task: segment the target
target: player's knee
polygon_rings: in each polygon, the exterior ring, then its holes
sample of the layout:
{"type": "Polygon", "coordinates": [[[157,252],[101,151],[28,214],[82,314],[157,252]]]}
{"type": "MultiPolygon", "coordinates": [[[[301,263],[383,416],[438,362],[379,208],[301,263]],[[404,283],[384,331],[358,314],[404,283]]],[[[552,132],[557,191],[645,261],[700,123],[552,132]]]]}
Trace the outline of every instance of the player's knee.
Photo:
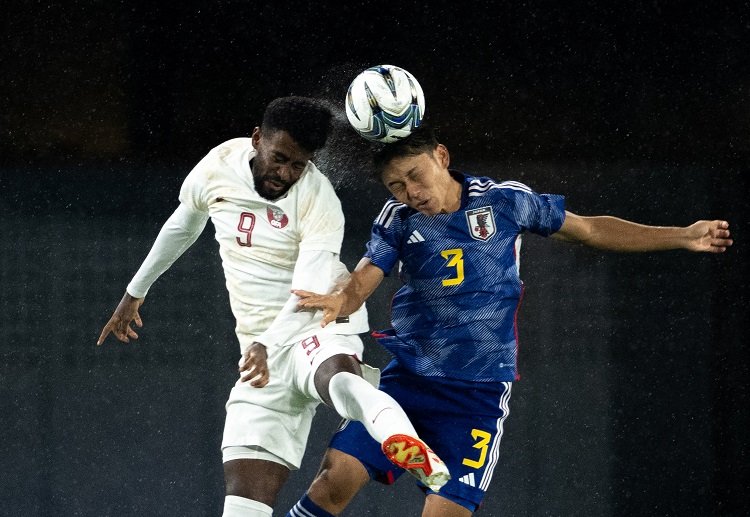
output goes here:
{"type": "Polygon", "coordinates": [[[354,492],[345,479],[340,479],[332,473],[330,469],[324,468],[319,471],[309,490],[310,497],[318,504],[324,508],[335,510],[333,513],[337,513],[343,510],[354,496],[354,492]]]}
{"type": "Polygon", "coordinates": [[[323,361],[317,369],[314,375],[314,381],[316,389],[326,403],[331,404],[329,385],[333,377],[339,373],[346,372],[361,376],[361,370],[357,359],[352,356],[341,354],[337,354],[323,361]]]}
{"type": "Polygon", "coordinates": [[[359,461],[348,455],[339,451],[331,449],[325,455],[320,469],[308,492],[312,500],[330,512],[336,514],[341,513],[357,493],[369,480],[369,475],[364,467],[359,461]]]}

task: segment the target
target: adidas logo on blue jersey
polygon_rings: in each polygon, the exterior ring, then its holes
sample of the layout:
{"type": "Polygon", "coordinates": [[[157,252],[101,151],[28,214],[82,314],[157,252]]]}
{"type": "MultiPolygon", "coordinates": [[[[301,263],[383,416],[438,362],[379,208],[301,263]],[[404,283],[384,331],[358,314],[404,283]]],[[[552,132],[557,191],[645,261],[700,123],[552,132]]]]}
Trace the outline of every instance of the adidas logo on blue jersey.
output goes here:
{"type": "Polygon", "coordinates": [[[473,472],[459,478],[459,482],[466,484],[472,487],[476,487],[474,474],[473,472]]]}
{"type": "Polygon", "coordinates": [[[408,240],[407,239],[407,243],[412,244],[425,241],[424,237],[416,230],[410,235],[410,236],[408,240]]]}

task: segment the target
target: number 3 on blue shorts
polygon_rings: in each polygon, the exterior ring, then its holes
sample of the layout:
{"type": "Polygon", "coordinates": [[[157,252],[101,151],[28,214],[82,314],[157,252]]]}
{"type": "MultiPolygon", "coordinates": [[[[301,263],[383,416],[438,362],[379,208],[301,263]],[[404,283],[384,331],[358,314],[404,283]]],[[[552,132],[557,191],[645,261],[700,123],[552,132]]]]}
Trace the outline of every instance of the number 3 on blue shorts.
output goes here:
{"type": "Polygon", "coordinates": [[[489,444],[492,435],[485,431],[478,429],[472,429],[471,435],[475,442],[473,446],[474,449],[479,449],[479,453],[478,458],[474,459],[470,458],[463,458],[462,464],[472,468],[479,469],[483,467],[486,461],[489,444]]]}

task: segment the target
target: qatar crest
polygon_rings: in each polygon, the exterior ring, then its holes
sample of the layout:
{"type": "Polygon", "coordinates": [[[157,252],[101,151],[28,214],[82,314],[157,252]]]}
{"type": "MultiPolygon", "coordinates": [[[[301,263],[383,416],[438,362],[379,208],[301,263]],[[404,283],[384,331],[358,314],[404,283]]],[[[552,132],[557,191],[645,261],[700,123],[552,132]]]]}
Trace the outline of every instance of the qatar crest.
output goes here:
{"type": "Polygon", "coordinates": [[[267,209],[267,215],[269,222],[273,228],[282,229],[287,225],[289,220],[287,216],[280,208],[268,206],[267,209]]]}

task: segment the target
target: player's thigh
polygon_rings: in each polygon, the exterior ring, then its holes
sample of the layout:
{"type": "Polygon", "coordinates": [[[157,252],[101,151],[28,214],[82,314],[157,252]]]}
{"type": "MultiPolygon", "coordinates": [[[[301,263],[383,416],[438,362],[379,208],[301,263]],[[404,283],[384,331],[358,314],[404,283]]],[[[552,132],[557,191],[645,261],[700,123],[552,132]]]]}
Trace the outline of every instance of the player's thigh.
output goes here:
{"type": "Polygon", "coordinates": [[[293,376],[295,387],[304,394],[319,401],[324,401],[328,400],[327,389],[328,381],[337,369],[348,371],[359,374],[357,364],[361,362],[364,345],[358,335],[342,335],[321,333],[304,338],[294,345],[295,369],[293,376]]]}
{"type": "Polygon", "coordinates": [[[224,462],[224,472],[226,495],[236,496],[261,502],[269,506],[273,507],[280,490],[288,478],[290,471],[286,466],[276,462],[266,460],[245,458],[243,459],[235,459],[224,462]]]}
{"type": "Polygon", "coordinates": [[[269,383],[263,388],[254,388],[245,383],[237,383],[233,388],[226,406],[227,414],[222,448],[249,446],[265,451],[273,458],[291,469],[299,468],[305,449],[315,410],[321,399],[314,385],[314,375],[319,366],[328,359],[339,354],[351,355],[361,359],[363,344],[359,337],[321,333],[297,341],[288,346],[269,350],[268,360],[270,375],[269,383]]]}
{"type": "MultiPolygon", "coordinates": [[[[264,388],[255,388],[246,383],[237,383],[232,389],[226,405],[226,419],[222,444],[222,450],[226,452],[229,448],[246,447],[251,454],[255,451],[264,452],[268,456],[255,456],[251,458],[277,462],[291,469],[299,468],[303,456],[316,407],[320,403],[315,399],[295,388],[292,378],[294,371],[294,351],[290,348],[270,350],[269,357],[270,381],[264,388]]],[[[225,463],[236,457],[224,455],[225,463]]]]}

